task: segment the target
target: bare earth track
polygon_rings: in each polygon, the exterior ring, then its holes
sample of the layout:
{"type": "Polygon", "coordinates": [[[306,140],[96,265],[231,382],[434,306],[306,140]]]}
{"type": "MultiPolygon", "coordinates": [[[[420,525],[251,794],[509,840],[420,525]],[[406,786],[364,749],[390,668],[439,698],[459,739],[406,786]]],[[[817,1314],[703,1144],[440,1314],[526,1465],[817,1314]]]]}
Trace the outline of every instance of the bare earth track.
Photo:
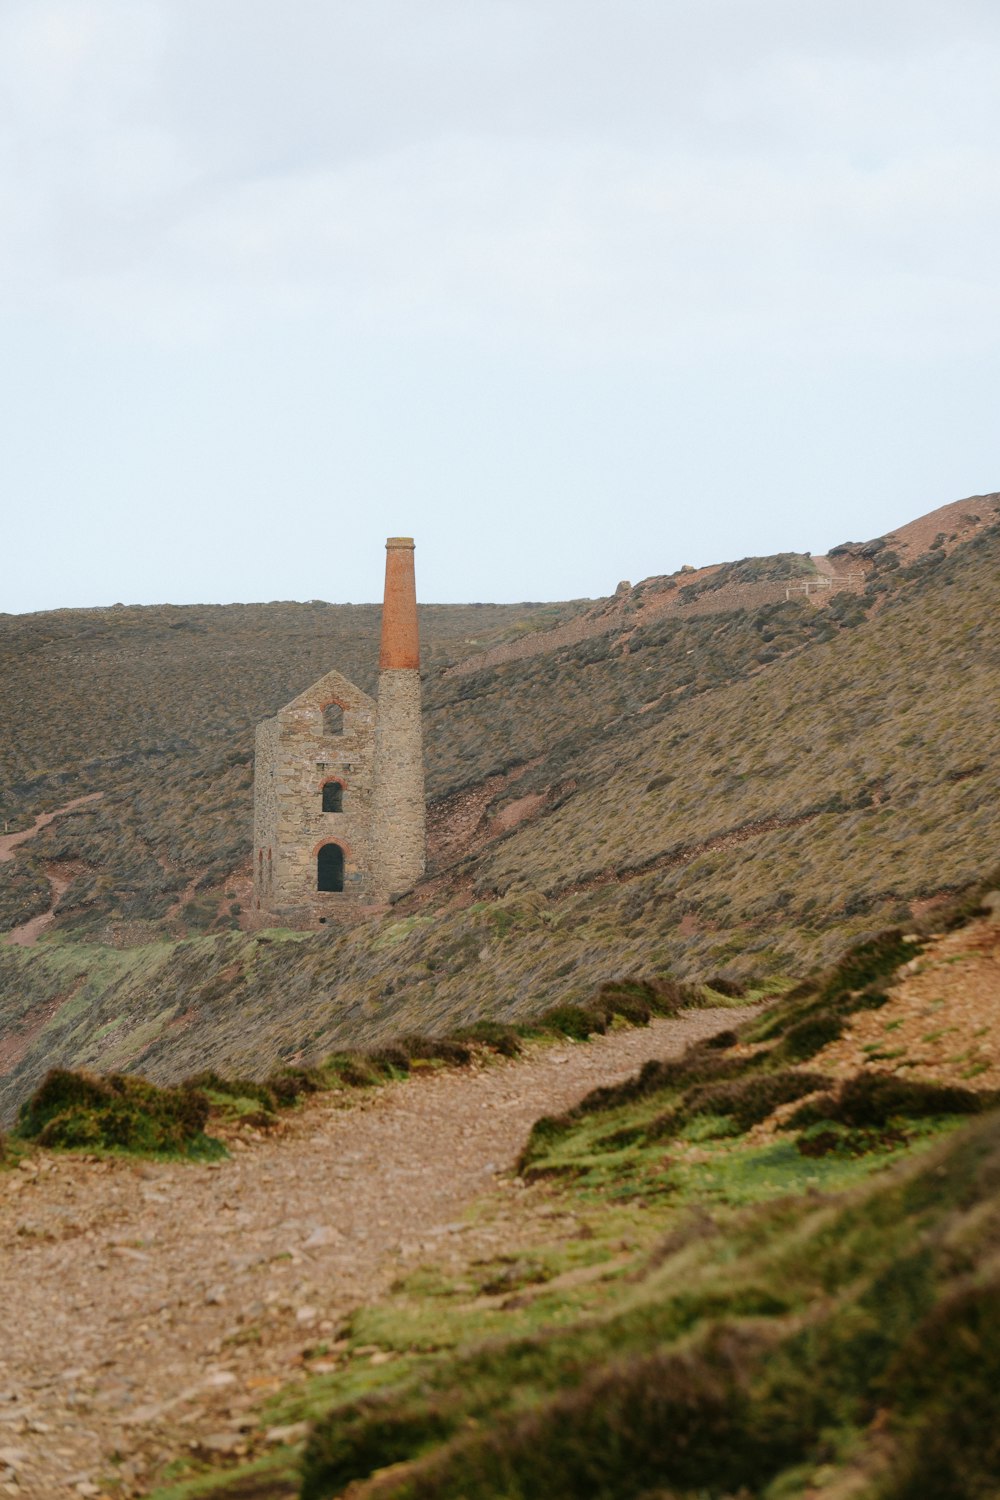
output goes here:
{"type": "MultiPolygon", "coordinates": [[[[48,910],[6,933],[5,940],[18,946],[33,946],[45,930],[52,924],[59,901],[78,871],[76,867],[61,868],[52,864],[45,869],[51,890],[51,902],[48,910]]],[[[17,848],[47,826],[55,819],[79,807],[102,798],[104,792],[96,792],[78,797],[51,812],[38,815],[30,828],[19,832],[0,836],[0,865],[13,858],[17,848]]]]}
{"type": "Polygon", "coordinates": [[[582,1043],[541,1048],[516,1061],[438,1072],[366,1095],[322,1096],[293,1118],[279,1139],[257,1140],[227,1161],[209,1166],[41,1156],[0,1178],[0,1277],[6,1310],[0,1368],[0,1492],[48,1500],[71,1495],[98,1495],[116,1452],[123,1494],[143,1494],[145,1477],[181,1451],[240,1452],[241,1422],[266,1394],[302,1374],[304,1346],[335,1339],[339,1323],[352,1308],[383,1295],[405,1265],[500,1253],[516,1228],[519,1191],[504,1177],[536,1117],[565,1109],[590,1088],[626,1078],[648,1058],[676,1055],[691,1042],[732,1024],[732,1010],[704,1010],[582,1043]],[[487,1195],[492,1211],[469,1223],[461,1215],[487,1195]]]}

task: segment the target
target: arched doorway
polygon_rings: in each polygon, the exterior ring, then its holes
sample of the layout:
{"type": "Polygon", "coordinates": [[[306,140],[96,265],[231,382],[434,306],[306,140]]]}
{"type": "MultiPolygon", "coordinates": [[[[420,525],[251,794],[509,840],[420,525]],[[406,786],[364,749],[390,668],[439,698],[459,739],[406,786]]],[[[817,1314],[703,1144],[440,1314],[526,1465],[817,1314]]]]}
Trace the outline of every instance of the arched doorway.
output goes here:
{"type": "Polygon", "coordinates": [[[344,888],[344,851],[340,845],[333,843],[327,843],[320,848],[317,855],[317,890],[321,892],[342,892],[344,888]]]}

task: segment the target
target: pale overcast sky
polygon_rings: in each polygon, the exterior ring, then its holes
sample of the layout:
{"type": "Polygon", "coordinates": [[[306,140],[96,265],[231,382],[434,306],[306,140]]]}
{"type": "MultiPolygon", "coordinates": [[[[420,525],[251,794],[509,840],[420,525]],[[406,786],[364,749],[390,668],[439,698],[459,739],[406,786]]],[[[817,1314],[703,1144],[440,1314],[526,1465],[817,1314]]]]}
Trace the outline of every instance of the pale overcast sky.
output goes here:
{"type": "Polygon", "coordinates": [[[4,506],[0,611],[112,603],[379,597],[386,534],[416,535],[420,595],[427,600],[552,599],[609,593],[618,582],[704,562],[871,536],[957,497],[1000,487],[1000,7],[995,0],[0,0],[0,473],[4,506]]]}

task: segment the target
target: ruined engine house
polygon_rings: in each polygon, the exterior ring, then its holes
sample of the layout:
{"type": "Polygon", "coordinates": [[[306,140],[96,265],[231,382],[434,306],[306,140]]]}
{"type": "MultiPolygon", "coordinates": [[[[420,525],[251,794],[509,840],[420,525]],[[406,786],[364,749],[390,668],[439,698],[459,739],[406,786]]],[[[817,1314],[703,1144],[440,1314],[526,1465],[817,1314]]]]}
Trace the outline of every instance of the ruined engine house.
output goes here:
{"type": "Polygon", "coordinates": [[[377,695],[375,701],[334,669],[257,727],[254,781],[254,924],[312,928],[357,906],[383,902],[403,893],[422,876],[425,865],[425,812],[418,630],[412,538],[388,538],[377,695]]]}

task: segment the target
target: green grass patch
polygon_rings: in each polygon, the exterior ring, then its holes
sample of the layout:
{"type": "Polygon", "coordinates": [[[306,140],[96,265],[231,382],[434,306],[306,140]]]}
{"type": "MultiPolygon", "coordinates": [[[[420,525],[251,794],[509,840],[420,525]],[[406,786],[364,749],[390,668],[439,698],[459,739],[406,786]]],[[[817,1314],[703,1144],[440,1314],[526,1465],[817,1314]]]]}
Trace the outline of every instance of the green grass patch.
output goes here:
{"type": "MultiPolygon", "coordinates": [[[[890,1479],[872,1500],[913,1500],[921,1462],[959,1487],[938,1492],[978,1500],[987,1466],[946,1437],[948,1403],[918,1390],[895,1406],[892,1373],[945,1305],[958,1307],[972,1341],[990,1338],[986,1298],[962,1308],[961,1287],[1000,1250],[1000,1117],[963,1125],[963,1114],[991,1102],[971,1091],[867,1074],[831,1089],[822,1076],[788,1065],[784,1038],[802,1019],[800,1002],[823,994],[818,984],[776,1004],[782,1022],[749,1054],[738,1044],[761,1029],[755,1020],[592,1094],[562,1117],[537,1122],[521,1164],[536,1193],[550,1198],[581,1226],[579,1233],[466,1266],[457,1276],[421,1268],[402,1278],[385,1301],[352,1314],[339,1367],[273,1398],[266,1420],[314,1424],[302,1461],[302,1496],[316,1500],[342,1492],[414,1500],[452,1494],[473,1500],[652,1494],[724,1496],[738,1483],[762,1499],[797,1493],[818,1469],[833,1474],[864,1450],[873,1415],[886,1410],[891,1443],[890,1479]],[[805,1093],[800,1119],[778,1136],[750,1145],[745,1133],[770,1110],[805,1093]],[[393,1356],[372,1365],[371,1347],[393,1356]]],[[[976,1377],[968,1387],[969,1431],[983,1433],[998,1410],[994,1389],[976,1377]]]]}
{"type": "MultiPolygon", "coordinates": [[[[886,1408],[894,1440],[892,1477],[879,1500],[933,1493],[975,1497],[991,1472],[996,1415],[994,1287],[956,1301],[955,1281],[1000,1243],[1000,1222],[982,1225],[1000,1169],[1000,1122],[992,1118],[953,1136],[954,1120],[927,1133],[916,1156],[804,1159],[789,1141],[750,1151],[739,1142],[712,1143],[713,1163],[681,1168],[677,1204],[657,1221],[675,1225],[658,1248],[647,1243],[638,1259],[645,1272],[605,1284],[597,1307],[569,1307],[532,1329],[522,1309],[505,1337],[482,1327],[480,1309],[465,1311],[472,1343],[458,1340],[403,1358],[377,1388],[349,1395],[337,1375],[324,1387],[330,1409],[317,1423],[304,1457],[304,1500],[321,1500],[367,1478],[390,1463],[401,1466],[377,1488],[380,1496],[538,1497],[633,1496],[645,1490],[675,1494],[795,1493],[795,1473],[836,1466],[863,1448],[874,1412],[886,1408]],[[897,1371],[915,1346],[926,1347],[946,1308],[959,1325],[935,1367],[962,1366],[959,1388],[970,1413],[964,1430],[981,1438],[972,1454],[948,1436],[953,1401],[942,1383],[913,1376],[897,1393],[897,1371]],[[916,1465],[928,1455],[953,1489],[916,1490],[916,1465]],[[983,1373],[959,1353],[969,1338],[983,1353],[983,1373]],[[889,1158],[902,1164],[886,1175],[889,1158]]],[[[463,1289],[413,1284],[407,1288],[431,1319],[451,1302],[460,1317],[463,1289]]],[[[367,1334],[379,1326],[369,1312],[358,1324],[367,1334]]]]}

